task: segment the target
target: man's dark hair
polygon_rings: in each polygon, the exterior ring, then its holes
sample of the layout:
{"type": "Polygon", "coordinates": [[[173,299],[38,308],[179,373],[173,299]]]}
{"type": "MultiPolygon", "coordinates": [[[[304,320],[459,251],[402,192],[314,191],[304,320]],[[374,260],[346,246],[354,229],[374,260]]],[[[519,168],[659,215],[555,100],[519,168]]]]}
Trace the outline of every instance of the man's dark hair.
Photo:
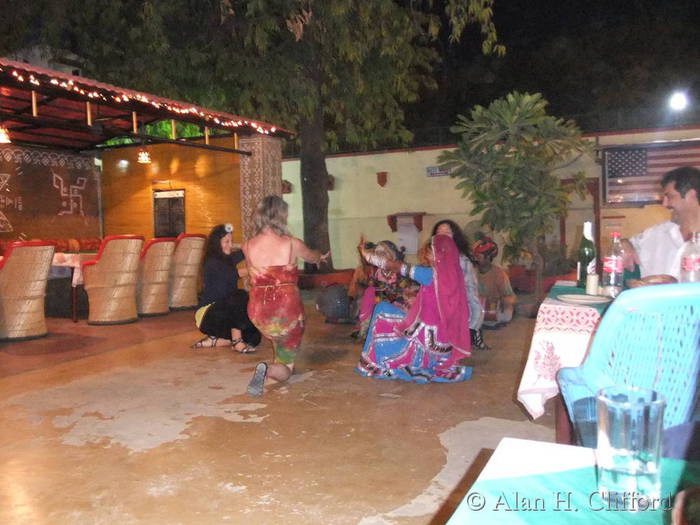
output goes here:
{"type": "Polygon", "coordinates": [[[663,188],[669,183],[674,182],[676,191],[678,191],[681,197],[685,197],[686,192],[691,189],[695,190],[697,199],[700,203],[700,170],[691,166],[684,166],[670,171],[664,175],[661,184],[663,188]]]}

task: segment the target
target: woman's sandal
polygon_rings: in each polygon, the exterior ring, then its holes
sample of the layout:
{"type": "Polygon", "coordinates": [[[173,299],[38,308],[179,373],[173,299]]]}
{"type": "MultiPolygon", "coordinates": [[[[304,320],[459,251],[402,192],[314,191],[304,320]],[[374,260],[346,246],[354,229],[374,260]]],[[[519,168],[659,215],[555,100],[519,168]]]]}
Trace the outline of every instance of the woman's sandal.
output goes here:
{"type": "Polygon", "coordinates": [[[252,397],[260,397],[264,392],[264,386],[268,367],[266,363],[262,362],[257,364],[252,378],[247,387],[247,394],[252,397]]]}
{"type": "Polygon", "coordinates": [[[257,348],[251,346],[246,343],[241,339],[232,339],[231,342],[231,346],[233,350],[239,353],[246,354],[251,353],[255,353],[257,350],[257,348]],[[235,348],[241,343],[244,345],[243,348],[235,348]]]}
{"type": "Polygon", "coordinates": [[[213,336],[206,336],[190,346],[194,349],[215,347],[217,344],[218,338],[213,336]]]}

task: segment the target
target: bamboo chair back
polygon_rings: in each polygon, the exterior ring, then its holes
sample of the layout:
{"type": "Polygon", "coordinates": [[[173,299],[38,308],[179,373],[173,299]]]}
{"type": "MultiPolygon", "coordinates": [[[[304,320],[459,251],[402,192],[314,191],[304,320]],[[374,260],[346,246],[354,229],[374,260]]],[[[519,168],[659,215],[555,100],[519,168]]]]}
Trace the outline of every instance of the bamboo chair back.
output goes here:
{"type": "Polygon", "coordinates": [[[98,253],[95,259],[85,262],[82,266],[85,289],[88,295],[89,309],[88,324],[119,324],[133,322],[138,319],[136,307],[136,288],[140,255],[144,240],[143,236],[133,235],[106,236],[102,242],[98,253]]]}
{"type": "Polygon", "coordinates": [[[28,241],[26,242],[14,242],[8,248],[0,265],[0,340],[19,340],[36,338],[47,335],[47,328],[44,314],[46,285],[56,243],[41,241],[28,241]]]}
{"type": "Polygon", "coordinates": [[[169,313],[169,276],[171,269],[175,247],[175,238],[158,238],[149,240],[144,247],[140,255],[137,289],[137,311],[139,316],[160,315],[169,313]]]}
{"type": "Polygon", "coordinates": [[[171,274],[170,287],[170,298],[169,303],[171,309],[190,309],[196,307],[198,303],[198,285],[206,242],[206,236],[201,234],[181,234],[177,237],[171,274]]]}

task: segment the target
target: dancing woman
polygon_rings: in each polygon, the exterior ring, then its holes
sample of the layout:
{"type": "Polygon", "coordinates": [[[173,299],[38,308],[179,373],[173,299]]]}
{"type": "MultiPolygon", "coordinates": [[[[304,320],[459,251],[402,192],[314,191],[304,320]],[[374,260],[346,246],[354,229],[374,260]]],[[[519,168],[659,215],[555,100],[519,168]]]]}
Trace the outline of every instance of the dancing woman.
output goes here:
{"type": "Polygon", "coordinates": [[[459,263],[464,275],[464,282],[470,309],[469,324],[472,348],[479,350],[487,350],[491,348],[485,344],[483,337],[482,326],[484,319],[484,311],[479,294],[479,284],[474,259],[469,246],[469,242],[459,226],[454,221],[445,219],[437,222],[433,227],[432,235],[443,234],[452,237],[459,251],[459,263]]]}
{"type": "Polygon", "coordinates": [[[420,383],[435,382],[456,382],[470,379],[472,371],[471,367],[460,365],[460,360],[471,355],[471,346],[468,326],[469,310],[462,271],[459,265],[458,251],[453,239],[445,235],[435,235],[426,255],[428,265],[416,266],[387,260],[366,249],[362,241],[359,247],[360,252],[365,260],[373,265],[398,272],[422,284],[415,301],[407,313],[385,301],[375,307],[367,338],[356,370],[363,375],[387,379],[398,379],[420,383]]]}
{"type": "MultiPolygon", "coordinates": [[[[414,298],[418,285],[409,278],[400,275],[393,271],[363,264],[362,271],[364,279],[354,278],[349,290],[349,295],[354,296],[355,300],[359,304],[358,321],[353,331],[353,337],[364,340],[366,336],[375,305],[382,301],[388,302],[404,310],[408,310],[414,298]]],[[[385,258],[389,261],[403,262],[403,254],[392,241],[385,240],[378,243],[373,249],[374,254],[385,258]]]]}
{"type": "Polygon", "coordinates": [[[292,374],[304,331],[305,323],[303,305],[299,293],[297,259],[301,259],[309,263],[318,264],[325,261],[329,255],[309,248],[300,240],[290,235],[287,228],[288,206],[279,196],[267,196],[259,204],[254,217],[254,236],[243,245],[250,281],[250,296],[248,306],[249,317],[267,339],[272,340],[275,360],[271,363],[258,363],[248,389],[248,395],[259,396],[263,394],[265,384],[286,381],[292,374]]]}

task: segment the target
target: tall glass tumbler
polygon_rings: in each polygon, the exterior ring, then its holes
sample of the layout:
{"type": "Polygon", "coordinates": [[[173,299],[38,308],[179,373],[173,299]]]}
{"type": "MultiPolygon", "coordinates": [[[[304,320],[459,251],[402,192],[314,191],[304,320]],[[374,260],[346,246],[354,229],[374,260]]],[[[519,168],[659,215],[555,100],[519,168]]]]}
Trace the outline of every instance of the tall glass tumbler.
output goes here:
{"type": "Polygon", "coordinates": [[[614,386],[601,389],[597,396],[597,411],[598,425],[596,454],[599,492],[610,508],[618,510],[642,510],[660,500],[660,454],[665,398],[654,390],[625,386],[614,386]]]}

